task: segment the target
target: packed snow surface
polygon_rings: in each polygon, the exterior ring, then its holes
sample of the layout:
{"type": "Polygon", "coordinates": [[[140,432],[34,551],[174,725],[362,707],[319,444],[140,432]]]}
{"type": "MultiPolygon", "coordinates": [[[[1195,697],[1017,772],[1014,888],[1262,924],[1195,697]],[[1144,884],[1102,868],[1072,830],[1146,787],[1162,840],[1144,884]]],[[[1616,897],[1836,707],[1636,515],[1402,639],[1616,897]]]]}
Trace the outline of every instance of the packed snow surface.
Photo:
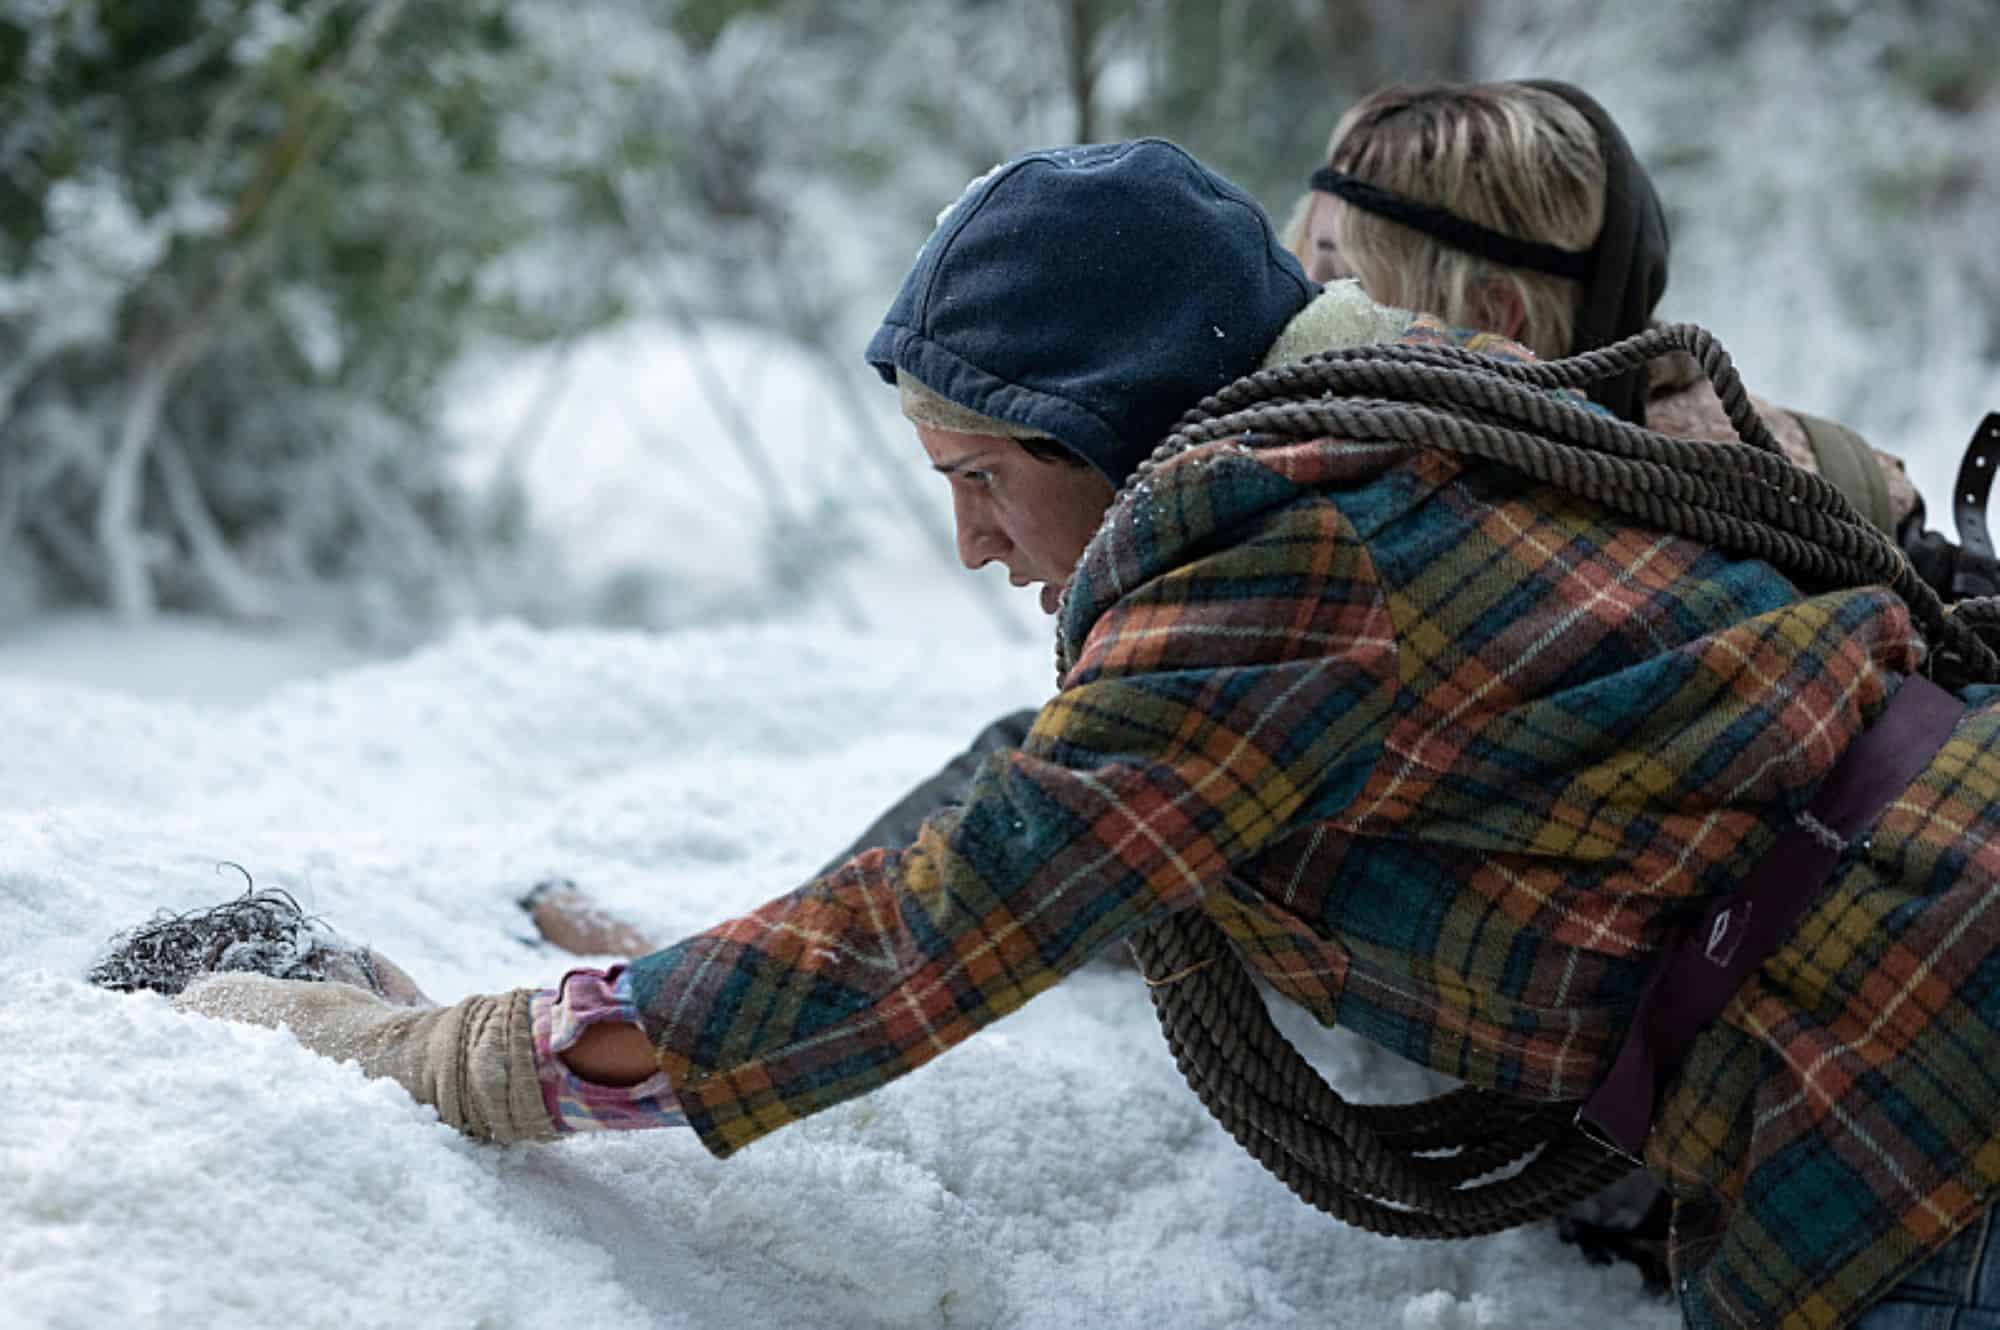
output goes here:
{"type": "MultiPolygon", "coordinates": [[[[915,1075],[717,1162],[683,1131],[502,1148],[464,1142],[396,1088],[306,1052],[288,1034],[176,1015],[160,998],[98,992],[79,980],[108,936],[153,914],[214,903],[242,889],[229,860],[400,963],[438,998],[556,980],[567,962],[532,939],[514,899],[541,876],[563,873],[661,940],[699,929],[796,885],[884,805],[1006,707],[1037,702],[1050,684],[1045,646],[962,652],[812,630],[703,631],[664,636],[474,628],[410,658],[252,690],[236,707],[104,691],[59,669],[0,669],[0,1326],[181,1326],[750,1327],[1362,1327],[1372,1330],[1673,1326],[1672,1308],[1642,1296],[1635,1270],[1589,1268],[1545,1226],[1468,1243],[1400,1243],[1345,1229],[1296,1201],[1218,1130],[1177,1077],[1134,974],[1098,964],[915,1075]]],[[[1407,1097],[1423,1088],[1409,1069],[1357,1042],[1290,1023],[1342,1090],[1358,1097],[1407,1097]]],[[[162,646],[143,635],[123,641],[128,662],[162,646]]]]}

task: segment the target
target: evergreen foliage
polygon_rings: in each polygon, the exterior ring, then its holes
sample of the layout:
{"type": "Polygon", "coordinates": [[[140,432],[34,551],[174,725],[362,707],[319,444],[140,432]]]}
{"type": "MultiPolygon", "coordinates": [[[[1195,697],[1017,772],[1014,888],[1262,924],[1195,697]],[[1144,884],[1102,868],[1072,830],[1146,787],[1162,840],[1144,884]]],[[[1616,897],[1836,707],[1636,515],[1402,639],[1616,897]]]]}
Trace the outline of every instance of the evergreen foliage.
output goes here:
{"type": "MultiPolygon", "coordinates": [[[[784,0],[0,0],[0,621],[46,603],[84,600],[138,614],[166,605],[263,618],[328,607],[375,634],[419,633],[461,612],[660,621],[660,589],[636,574],[589,592],[566,583],[506,459],[482,493],[461,483],[441,423],[447,377],[472,352],[515,346],[563,348],[621,317],[649,318],[692,334],[719,321],[765,329],[828,368],[830,418],[884,452],[853,355],[942,202],[972,176],[1031,145],[1154,133],[1180,140],[1284,215],[1344,105],[1383,82],[1553,74],[1592,87],[1627,124],[1676,211],[1675,316],[1716,325],[1764,391],[1793,391],[1768,346],[1724,316],[1748,269],[1767,274],[1788,321],[1822,326],[1854,397],[1797,405],[1893,427],[1856,373],[1883,325],[1959,376],[1990,379],[2000,348],[2000,253],[1979,240],[2000,194],[1993,142],[2000,56],[1986,0],[1898,0],[1888,5],[1602,7],[1594,1],[1403,4],[1372,0],[851,0],[838,6],[784,0]]],[[[892,488],[785,495],[774,477],[759,539],[767,593],[743,617],[844,593],[838,567],[869,539],[858,506],[932,522],[883,458],[848,471],[892,488]]],[[[753,429],[711,441],[763,476],[753,429]]],[[[706,378],[720,419],[737,387],[706,378]]]]}
{"type": "Polygon", "coordinates": [[[586,282],[525,293],[503,280],[505,262],[563,216],[580,182],[524,158],[517,101],[551,72],[502,0],[205,0],[168,6],[140,0],[10,1],[0,8],[0,54],[5,92],[0,178],[0,533],[19,599],[87,598],[140,614],[158,605],[196,606],[252,617],[279,613],[282,588],[366,588],[346,605],[424,618],[467,590],[467,563],[507,532],[484,530],[451,486],[435,426],[438,381],[471,338],[495,329],[549,337],[606,317],[612,303],[586,282]]]}

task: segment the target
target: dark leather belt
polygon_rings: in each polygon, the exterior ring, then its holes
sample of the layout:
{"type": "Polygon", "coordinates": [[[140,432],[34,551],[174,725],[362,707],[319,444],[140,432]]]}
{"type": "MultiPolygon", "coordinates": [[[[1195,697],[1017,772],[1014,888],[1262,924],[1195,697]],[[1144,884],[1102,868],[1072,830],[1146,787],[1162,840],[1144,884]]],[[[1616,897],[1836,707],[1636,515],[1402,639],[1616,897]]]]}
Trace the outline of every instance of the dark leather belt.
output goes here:
{"type": "Polygon", "coordinates": [[[1577,1126],[1636,1162],[1649,1132],[1660,1092],[1674,1075],[1697,1035],[1717,1017],[1745,980],[1790,933],[1802,911],[1827,880],[1847,846],[1869,829],[1890,801],[1908,786],[1950,735],[1965,707],[1958,699],[1925,678],[1909,676],[1885,709],[1848,747],[1791,825],[1785,827],[1737,891],[1712,903],[1689,931],[1661,953],[1638,1003],[1633,1023],[1608,1075],[1578,1111],[1577,1126]]]}
{"type": "Polygon", "coordinates": [[[1991,575],[1996,553],[1984,510],[1996,471],[2000,471],[2000,411],[1987,414],[1967,445],[1956,476],[1953,499],[1954,516],[1963,552],[1977,557],[1970,561],[1961,559],[1951,587],[1954,598],[1989,595],[2000,592],[1991,575]]]}

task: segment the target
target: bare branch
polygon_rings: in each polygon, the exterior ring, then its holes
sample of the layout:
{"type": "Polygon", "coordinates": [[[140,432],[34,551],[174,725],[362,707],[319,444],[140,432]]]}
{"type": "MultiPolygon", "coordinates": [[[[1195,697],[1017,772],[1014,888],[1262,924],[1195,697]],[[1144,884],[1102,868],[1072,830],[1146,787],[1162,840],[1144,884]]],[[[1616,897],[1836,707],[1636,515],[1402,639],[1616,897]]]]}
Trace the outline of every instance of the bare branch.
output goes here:
{"type": "Polygon", "coordinates": [[[23,474],[23,459],[9,454],[0,454],[0,545],[7,544],[19,528],[26,484],[23,474]]]}
{"type": "MultiPolygon", "coordinates": [[[[205,353],[218,327],[235,312],[249,284],[273,251],[277,223],[297,196],[299,184],[330,142],[340,117],[328,109],[337,99],[325,98],[305,112],[312,123],[302,132],[290,126],[279,142],[296,143],[274,181],[262,174],[239,202],[230,229],[242,239],[239,247],[227,255],[214,294],[169,333],[142,366],[119,429],[117,443],[99,500],[94,531],[108,574],[107,592],[113,609],[126,616],[148,615],[154,607],[153,591],[137,531],[141,474],[167,400],[182,374],[205,353]]],[[[363,75],[407,0],[381,0],[360,27],[331,81],[334,85],[363,75]]]]}
{"type": "Polygon", "coordinates": [[[240,565],[211,516],[191,463],[177,442],[170,438],[159,441],[152,454],[161,475],[168,506],[187,541],[195,567],[226,613],[240,618],[259,619],[272,617],[277,609],[270,592],[240,565]]]}
{"type": "MultiPolygon", "coordinates": [[[[699,387],[755,479],[769,511],[769,519],[774,530],[801,532],[807,525],[796,515],[754,425],[709,359],[700,325],[689,306],[660,281],[653,281],[656,295],[683,335],[687,357],[699,387]]],[[[837,571],[829,567],[820,574],[826,581],[831,599],[846,626],[855,630],[865,629],[869,622],[860,601],[837,571]]]]}
{"type": "Polygon", "coordinates": [[[1100,61],[1097,49],[1102,17],[1098,12],[1097,0],[1066,0],[1062,14],[1068,88],[1076,116],[1075,141],[1082,143],[1096,142],[1098,137],[1096,86],[1100,70],[1100,61]]]}
{"type": "Polygon", "coordinates": [[[28,508],[26,520],[27,528],[40,539],[69,573],[86,586],[103,586],[105,579],[105,570],[92,543],[80,532],[53,506],[41,505],[28,508]]]}

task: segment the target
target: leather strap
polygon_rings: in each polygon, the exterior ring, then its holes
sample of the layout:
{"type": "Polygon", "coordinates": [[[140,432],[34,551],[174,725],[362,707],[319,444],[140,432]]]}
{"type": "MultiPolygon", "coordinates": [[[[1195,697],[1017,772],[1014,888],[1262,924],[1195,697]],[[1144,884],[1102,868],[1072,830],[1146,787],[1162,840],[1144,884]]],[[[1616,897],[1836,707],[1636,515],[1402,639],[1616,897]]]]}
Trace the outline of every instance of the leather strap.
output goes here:
{"type": "Polygon", "coordinates": [[[1822,477],[1837,487],[1866,521],[1891,537],[1895,534],[1887,483],[1873,449],[1860,435],[1836,422],[1794,410],[1793,415],[1803,429],[1817,461],[1822,477]]]}
{"type": "Polygon", "coordinates": [[[1674,1076],[1698,1034],[1718,1016],[1745,980],[1789,935],[1808,902],[1822,888],[1846,848],[1872,826],[1884,807],[1914,779],[1949,737],[1965,707],[1956,697],[1919,675],[1911,675],[1872,724],[1850,744],[1793,823],[1784,828],[1736,892],[1712,902],[1691,928],[1661,952],[1638,1004],[1632,1024],[1608,1075],[1577,1112],[1577,1126],[1637,1162],[1648,1136],[1660,1092],[1674,1076]]]}
{"type": "Polygon", "coordinates": [[[1996,556],[1986,519],[1985,509],[1996,469],[2000,469],[2000,411],[1989,412],[1974,432],[1961,460],[1954,486],[1953,509],[1960,544],[1963,549],[1990,560],[1996,556]]]}

